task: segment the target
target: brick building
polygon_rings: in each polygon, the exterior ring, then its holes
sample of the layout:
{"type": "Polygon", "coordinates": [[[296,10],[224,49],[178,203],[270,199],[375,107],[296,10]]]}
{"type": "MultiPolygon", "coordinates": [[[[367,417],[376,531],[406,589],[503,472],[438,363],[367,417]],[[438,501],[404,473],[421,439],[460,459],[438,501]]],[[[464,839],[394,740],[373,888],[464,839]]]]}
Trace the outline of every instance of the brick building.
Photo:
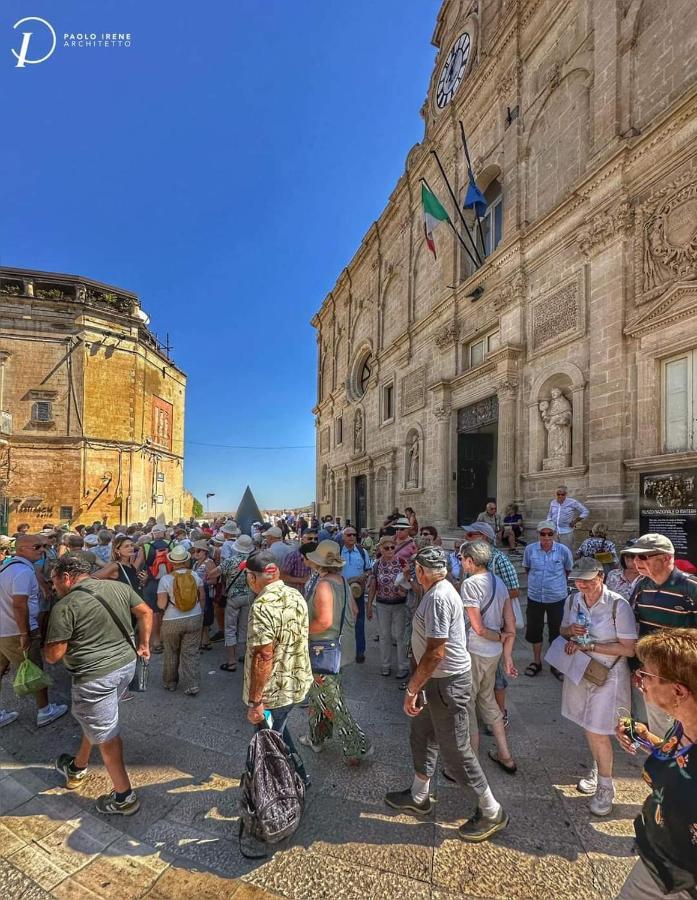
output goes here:
{"type": "Polygon", "coordinates": [[[421,522],[448,528],[471,519],[493,495],[500,506],[516,500],[529,523],[545,514],[556,485],[562,481],[620,536],[638,529],[639,473],[671,472],[697,466],[697,21],[692,0],[444,0],[431,42],[439,49],[422,114],[426,133],[407,155],[405,169],[382,212],[313,319],[318,342],[317,493],[319,511],[351,516],[356,524],[375,526],[394,505],[415,507],[421,522]],[[461,201],[467,188],[459,121],[465,126],[475,177],[489,204],[481,235],[467,212],[485,263],[476,269],[445,223],[436,232],[438,258],[434,261],[424,241],[420,180],[425,178],[463,232],[431,150],[436,150],[461,201]]]}
{"type": "Polygon", "coordinates": [[[79,276],[0,267],[0,491],[1,505],[10,534],[21,521],[38,528],[43,522],[132,522],[163,513],[168,521],[188,512],[183,505],[183,444],[186,377],[168,357],[148,328],[148,318],[135,294],[79,276]]]}

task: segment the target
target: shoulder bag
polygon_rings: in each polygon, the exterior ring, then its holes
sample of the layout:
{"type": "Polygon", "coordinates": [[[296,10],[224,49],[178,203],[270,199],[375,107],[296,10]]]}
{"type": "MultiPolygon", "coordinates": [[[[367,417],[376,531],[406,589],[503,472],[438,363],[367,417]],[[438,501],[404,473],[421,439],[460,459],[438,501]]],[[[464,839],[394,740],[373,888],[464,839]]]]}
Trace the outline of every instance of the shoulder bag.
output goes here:
{"type": "MultiPolygon", "coordinates": [[[[589,663],[584,672],[583,679],[598,687],[602,686],[606,683],[610,671],[619,661],[621,657],[618,655],[609,667],[606,666],[591,657],[589,663]]],[[[613,623],[616,632],[616,611],[619,600],[616,598],[613,603],[612,614],[613,623]]],[[[573,594],[570,599],[570,610],[573,603],[573,594]]]]}
{"type": "Polygon", "coordinates": [[[137,648],[133,637],[123,625],[109,605],[95,592],[87,588],[78,585],[77,589],[87,594],[97,600],[106,611],[127,642],[136,654],[136,671],[130,686],[130,688],[139,692],[146,692],[149,675],[149,662],[141,657],[137,652],[137,648]]]}
{"type": "Polygon", "coordinates": [[[594,553],[594,559],[603,565],[611,565],[614,561],[614,557],[612,553],[604,549],[606,544],[606,539],[603,539],[601,545],[600,550],[594,553]]]}
{"type": "Polygon", "coordinates": [[[344,600],[340,622],[339,633],[336,638],[314,639],[309,639],[309,651],[312,673],[317,674],[338,674],[341,666],[341,635],[343,628],[348,596],[346,583],[344,579],[344,600]]]}

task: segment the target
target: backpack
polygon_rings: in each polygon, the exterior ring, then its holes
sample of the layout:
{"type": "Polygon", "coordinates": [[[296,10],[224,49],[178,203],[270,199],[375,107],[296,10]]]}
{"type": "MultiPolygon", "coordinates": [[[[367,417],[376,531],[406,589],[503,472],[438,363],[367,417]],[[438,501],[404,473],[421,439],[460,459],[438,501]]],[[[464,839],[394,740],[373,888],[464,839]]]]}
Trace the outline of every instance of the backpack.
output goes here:
{"type": "Polygon", "coordinates": [[[192,610],[198,601],[198,586],[196,581],[191,572],[175,572],[173,576],[173,586],[174,604],[177,609],[182,612],[188,612],[192,610]]]}
{"type": "Polygon", "coordinates": [[[164,566],[168,574],[173,570],[173,565],[169,560],[167,555],[172,546],[171,542],[168,546],[157,549],[153,544],[145,544],[144,551],[146,561],[152,549],[154,552],[153,559],[147,566],[147,572],[151,577],[156,579],[160,577],[160,567],[164,566]]]}
{"type": "Polygon", "coordinates": [[[292,756],[281,735],[269,728],[262,728],[253,736],[248,748],[245,769],[240,780],[241,796],[241,811],[239,829],[240,852],[248,859],[260,859],[266,857],[266,853],[253,855],[242,850],[242,837],[245,829],[256,840],[269,844],[275,844],[291,836],[300,824],[305,802],[305,785],[297,772],[292,756]]]}

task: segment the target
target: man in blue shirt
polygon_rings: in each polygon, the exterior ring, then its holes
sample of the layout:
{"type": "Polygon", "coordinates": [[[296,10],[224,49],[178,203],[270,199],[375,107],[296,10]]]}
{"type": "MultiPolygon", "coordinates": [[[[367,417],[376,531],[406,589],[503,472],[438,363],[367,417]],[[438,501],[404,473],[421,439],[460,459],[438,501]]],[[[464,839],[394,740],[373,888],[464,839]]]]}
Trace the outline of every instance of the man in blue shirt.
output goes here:
{"type": "MultiPolygon", "coordinates": [[[[540,541],[528,544],[523,555],[523,565],[528,575],[526,640],[533,645],[534,660],[525,670],[526,676],[533,677],[542,670],[541,656],[545,615],[547,619],[548,636],[550,644],[558,637],[564,610],[564,604],[568,594],[568,575],[573,566],[573,557],[568,547],[558,542],[555,523],[545,519],[536,526],[540,541]]],[[[552,667],[551,672],[562,682],[564,675],[552,667]]]]}
{"type": "Polygon", "coordinates": [[[357,532],[353,526],[347,525],[343,532],[343,546],[341,550],[341,556],[346,561],[342,573],[349,583],[358,608],[355,625],[356,651],[356,663],[364,663],[366,642],[365,637],[365,586],[368,574],[371,570],[371,564],[370,557],[364,549],[357,545],[357,532]],[[362,592],[358,595],[358,589],[352,586],[357,584],[362,592]]]}

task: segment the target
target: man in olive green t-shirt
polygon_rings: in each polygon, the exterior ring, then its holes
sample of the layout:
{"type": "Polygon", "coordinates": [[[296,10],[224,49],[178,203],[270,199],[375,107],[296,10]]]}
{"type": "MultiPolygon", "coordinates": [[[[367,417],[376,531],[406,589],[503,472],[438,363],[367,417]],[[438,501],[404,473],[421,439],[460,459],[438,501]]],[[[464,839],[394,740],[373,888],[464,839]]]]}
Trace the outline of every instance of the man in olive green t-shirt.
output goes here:
{"type": "Polygon", "coordinates": [[[114,786],[112,793],[97,798],[97,810],[106,814],[132,815],[140,806],[124,766],[122,741],[119,734],[118,703],[135,674],[136,654],[146,661],[149,657],[149,640],[153,614],[144,601],[125,583],[90,579],[90,561],[66,554],[54,564],[51,579],[59,600],[51,611],[44,653],[47,662],[55,663],[62,659],[73,678],[72,696],[72,713],[83,729],[82,743],[76,757],[64,753],[56,760],[56,768],[64,777],[68,788],[76,788],[85,779],[92,745],[97,744],[114,786]],[[138,641],[137,650],[133,636],[131,614],[136,617],[138,624],[138,641]]]}

